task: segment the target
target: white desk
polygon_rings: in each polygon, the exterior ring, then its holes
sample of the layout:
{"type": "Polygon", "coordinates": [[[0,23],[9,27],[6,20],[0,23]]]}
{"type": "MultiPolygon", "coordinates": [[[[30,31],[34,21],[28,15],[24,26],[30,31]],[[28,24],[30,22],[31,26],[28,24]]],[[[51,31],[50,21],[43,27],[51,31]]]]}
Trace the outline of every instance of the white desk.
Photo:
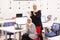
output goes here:
{"type": "MultiPolygon", "coordinates": [[[[2,26],[0,27],[3,27],[4,23],[7,22],[16,22],[16,20],[4,20],[0,21],[0,22],[2,26]]],[[[3,32],[2,30],[2,34],[3,36],[3,32]]]]}
{"type": "Polygon", "coordinates": [[[59,36],[51,37],[48,38],[48,40],[60,40],[60,34],[59,36]]]}
{"type": "Polygon", "coordinates": [[[46,23],[42,23],[43,25],[43,27],[51,28],[52,24],[55,23],[60,23],[60,20],[56,20],[58,21],[50,21],[46,23]]]}
{"type": "MultiPolygon", "coordinates": [[[[24,28],[21,30],[16,30],[14,27],[14,26],[10,27],[0,27],[0,31],[1,30],[5,31],[5,39],[7,40],[7,32],[11,32],[14,33],[14,40],[15,40],[16,36],[15,33],[18,32],[19,32],[19,38],[22,38],[21,37],[21,32],[25,30],[25,28],[24,28]]],[[[22,39],[18,39],[20,40],[22,39]]]]}
{"type": "Polygon", "coordinates": [[[0,21],[0,23],[9,22],[16,22],[16,20],[4,20],[0,21]]]}

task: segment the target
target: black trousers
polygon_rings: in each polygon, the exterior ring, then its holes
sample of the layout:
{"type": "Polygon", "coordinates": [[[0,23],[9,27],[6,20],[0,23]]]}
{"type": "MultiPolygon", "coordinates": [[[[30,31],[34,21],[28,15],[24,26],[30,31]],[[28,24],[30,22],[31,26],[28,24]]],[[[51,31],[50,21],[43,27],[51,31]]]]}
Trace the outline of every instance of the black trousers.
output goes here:
{"type": "Polygon", "coordinates": [[[43,37],[41,33],[40,40],[43,40],[43,37]]]}
{"type": "Polygon", "coordinates": [[[29,38],[28,34],[26,32],[24,35],[23,33],[22,40],[31,40],[33,39],[29,38]]]}
{"type": "Polygon", "coordinates": [[[43,40],[42,31],[40,35],[37,36],[41,39],[39,40],[43,40]]]}

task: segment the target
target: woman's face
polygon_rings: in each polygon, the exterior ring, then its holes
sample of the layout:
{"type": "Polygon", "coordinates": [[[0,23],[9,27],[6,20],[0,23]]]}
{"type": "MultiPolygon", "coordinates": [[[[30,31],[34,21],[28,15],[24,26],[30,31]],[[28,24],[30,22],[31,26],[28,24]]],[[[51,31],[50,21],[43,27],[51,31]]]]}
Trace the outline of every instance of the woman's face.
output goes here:
{"type": "Polygon", "coordinates": [[[27,23],[31,23],[31,20],[29,19],[28,18],[27,23]]]}
{"type": "Polygon", "coordinates": [[[50,20],[52,16],[50,15],[49,15],[46,17],[50,20]]]}
{"type": "Polygon", "coordinates": [[[37,6],[35,5],[33,5],[33,9],[36,10],[37,8],[37,6]]]}

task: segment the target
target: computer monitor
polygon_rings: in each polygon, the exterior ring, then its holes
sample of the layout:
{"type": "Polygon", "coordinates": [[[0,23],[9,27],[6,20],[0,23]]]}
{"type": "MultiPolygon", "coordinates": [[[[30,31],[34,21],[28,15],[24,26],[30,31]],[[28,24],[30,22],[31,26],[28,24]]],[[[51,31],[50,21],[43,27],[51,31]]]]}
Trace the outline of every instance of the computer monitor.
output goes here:
{"type": "Polygon", "coordinates": [[[16,18],[21,17],[22,17],[22,13],[18,14],[16,14],[16,18]]]}

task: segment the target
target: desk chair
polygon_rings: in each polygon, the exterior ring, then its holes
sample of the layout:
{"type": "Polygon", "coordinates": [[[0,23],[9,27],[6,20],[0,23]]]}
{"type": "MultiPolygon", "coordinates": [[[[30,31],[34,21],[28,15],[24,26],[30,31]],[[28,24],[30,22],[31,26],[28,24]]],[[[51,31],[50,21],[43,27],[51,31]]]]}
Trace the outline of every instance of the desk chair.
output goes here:
{"type": "MultiPolygon", "coordinates": [[[[2,24],[0,22],[0,27],[2,27],[2,24]]],[[[1,29],[0,31],[0,36],[1,34],[1,29]]]]}
{"type": "MultiPolygon", "coordinates": [[[[4,25],[4,27],[9,27],[13,26],[13,23],[11,22],[5,22],[4,25]]],[[[9,36],[8,40],[12,40],[11,35],[13,35],[13,33],[9,32],[7,32],[7,36],[8,34],[9,36]]]]}
{"type": "Polygon", "coordinates": [[[56,33],[57,36],[58,34],[58,32],[60,28],[60,24],[58,23],[53,23],[53,25],[51,27],[52,31],[56,33]]]}
{"type": "Polygon", "coordinates": [[[47,27],[47,29],[44,30],[46,30],[45,35],[45,37],[53,37],[57,35],[51,30],[50,31],[47,27]]]}
{"type": "MultiPolygon", "coordinates": [[[[0,37],[1,39],[2,32],[0,29],[0,37]]],[[[0,27],[2,27],[2,23],[0,23],[0,27]]]]}

